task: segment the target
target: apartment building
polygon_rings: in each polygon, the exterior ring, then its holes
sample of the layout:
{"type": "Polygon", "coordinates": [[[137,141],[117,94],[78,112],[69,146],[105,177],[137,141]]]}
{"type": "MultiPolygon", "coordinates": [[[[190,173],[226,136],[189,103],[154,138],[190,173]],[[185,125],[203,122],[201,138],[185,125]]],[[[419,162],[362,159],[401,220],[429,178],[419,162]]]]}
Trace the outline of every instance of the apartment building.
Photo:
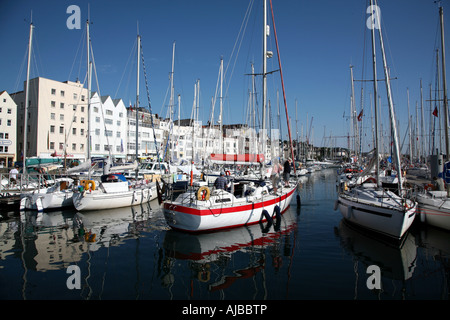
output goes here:
{"type": "MultiPolygon", "coordinates": [[[[86,148],[86,140],[88,120],[87,105],[87,91],[80,82],[61,82],[40,77],[30,80],[27,128],[27,140],[26,157],[65,157],[79,159],[85,158],[86,148]]],[[[24,138],[25,90],[10,95],[17,105],[17,153],[22,155],[24,138]]]]}
{"type": "Polygon", "coordinates": [[[5,90],[0,93],[0,167],[4,167],[11,166],[17,158],[16,145],[16,128],[17,106],[11,97],[5,90]]]}

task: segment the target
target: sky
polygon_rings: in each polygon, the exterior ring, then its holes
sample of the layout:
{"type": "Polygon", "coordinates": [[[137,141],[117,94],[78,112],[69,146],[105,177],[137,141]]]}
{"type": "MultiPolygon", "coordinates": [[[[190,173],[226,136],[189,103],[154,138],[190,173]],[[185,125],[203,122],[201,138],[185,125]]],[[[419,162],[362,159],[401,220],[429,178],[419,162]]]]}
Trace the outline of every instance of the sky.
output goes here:
{"type": "MultiPolygon", "coordinates": [[[[194,84],[200,80],[200,96],[199,119],[206,123],[210,116],[219,75],[220,58],[223,58],[225,72],[223,90],[223,118],[225,124],[245,123],[248,112],[248,100],[251,87],[251,62],[257,74],[262,72],[262,0],[149,0],[89,0],[0,0],[0,38],[2,42],[0,53],[0,91],[16,92],[22,90],[26,76],[26,60],[30,20],[34,26],[31,78],[40,76],[60,81],[84,81],[86,73],[86,19],[90,21],[90,35],[98,81],[94,76],[93,90],[134,105],[136,98],[136,37],[140,33],[144,60],[140,62],[140,106],[151,106],[153,112],[167,117],[169,81],[172,65],[172,49],[175,42],[174,75],[174,91],[181,101],[181,118],[190,118],[194,99],[194,84]],[[67,21],[73,22],[73,11],[66,11],[71,4],[80,7],[80,29],[68,29],[67,21]],[[146,87],[143,67],[148,78],[146,87]]],[[[351,94],[350,65],[353,65],[354,80],[372,80],[370,29],[366,27],[368,0],[319,1],[313,0],[272,0],[288,111],[291,122],[292,139],[308,136],[318,146],[334,144],[346,147],[350,130],[350,98],[351,94]]],[[[436,49],[440,47],[438,4],[433,0],[378,0],[388,65],[390,69],[393,98],[402,141],[408,125],[407,89],[412,113],[421,102],[420,81],[423,86],[425,118],[428,127],[431,112],[429,102],[430,84],[435,85],[436,73],[436,49]]],[[[268,97],[271,107],[271,128],[277,128],[279,107],[282,136],[287,138],[286,119],[276,45],[272,27],[267,48],[275,54],[268,61],[268,71],[276,71],[268,75],[268,97]]],[[[370,96],[373,92],[372,82],[355,81],[355,96],[357,113],[364,107],[365,149],[369,148],[371,137],[370,96]],[[364,99],[361,99],[361,86],[364,90],[364,99]]],[[[447,48],[450,41],[450,0],[442,0],[447,48]]],[[[379,82],[383,127],[388,127],[385,83],[379,82]]],[[[259,109],[261,104],[261,76],[255,77],[259,109]]],[[[377,63],[378,78],[384,78],[381,59],[377,63]]],[[[215,121],[219,107],[218,102],[215,107],[215,121]]],[[[269,15],[269,26],[273,18],[269,15]]]]}

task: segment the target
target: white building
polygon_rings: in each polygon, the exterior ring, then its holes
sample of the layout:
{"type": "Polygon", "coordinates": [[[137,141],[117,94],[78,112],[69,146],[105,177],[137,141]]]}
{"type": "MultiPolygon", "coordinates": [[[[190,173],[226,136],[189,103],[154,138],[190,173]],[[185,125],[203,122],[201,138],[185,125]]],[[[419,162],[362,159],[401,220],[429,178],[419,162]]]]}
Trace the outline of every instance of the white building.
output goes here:
{"type": "Polygon", "coordinates": [[[12,165],[17,159],[16,144],[16,128],[17,108],[16,104],[11,97],[5,90],[0,93],[0,167],[4,167],[12,165]]]}
{"type": "Polygon", "coordinates": [[[113,99],[109,96],[103,96],[100,98],[97,93],[92,93],[91,98],[90,112],[91,148],[91,157],[105,157],[110,156],[116,159],[125,159],[127,154],[126,148],[128,139],[126,134],[127,130],[127,111],[123,102],[121,99],[113,99]]]}

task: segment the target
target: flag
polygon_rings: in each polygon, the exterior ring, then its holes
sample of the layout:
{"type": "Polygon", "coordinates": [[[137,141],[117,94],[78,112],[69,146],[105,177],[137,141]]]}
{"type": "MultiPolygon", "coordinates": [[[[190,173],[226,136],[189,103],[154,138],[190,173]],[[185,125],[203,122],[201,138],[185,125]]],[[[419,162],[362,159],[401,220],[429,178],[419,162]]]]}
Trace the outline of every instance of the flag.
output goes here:
{"type": "Polygon", "coordinates": [[[357,118],[358,121],[360,121],[362,120],[363,113],[363,110],[362,109],[357,118]]]}
{"type": "Polygon", "coordinates": [[[436,106],[434,110],[432,113],[435,117],[438,117],[438,110],[436,106]]]}
{"type": "Polygon", "coordinates": [[[130,101],[130,108],[129,106],[130,111],[133,111],[133,109],[130,101]]]}

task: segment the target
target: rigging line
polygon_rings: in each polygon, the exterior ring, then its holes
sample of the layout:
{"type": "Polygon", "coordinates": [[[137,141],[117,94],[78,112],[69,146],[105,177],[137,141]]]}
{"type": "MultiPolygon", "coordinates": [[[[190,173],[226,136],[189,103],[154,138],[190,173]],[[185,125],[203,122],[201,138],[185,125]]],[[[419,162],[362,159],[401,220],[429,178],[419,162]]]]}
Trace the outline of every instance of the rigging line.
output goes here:
{"type": "Polygon", "coordinates": [[[92,44],[90,43],[92,62],[96,81],[100,107],[102,111],[101,114],[102,116],[105,133],[107,143],[108,147],[108,152],[111,159],[112,157],[110,143],[108,135],[106,133],[107,129],[106,125],[105,118],[104,119],[105,113],[103,107],[102,97],[100,91],[96,66],[94,56],[92,44]]]}
{"type": "Polygon", "coordinates": [[[137,39],[135,39],[134,43],[132,48],[123,72],[121,77],[116,91],[114,96],[116,99],[119,90],[122,83],[122,81],[125,75],[125,73],[131,60],[134,55],[136,49],[136,45],[137,39]]]}
{"type": "MultiPolygon", "coordinates": [[[[147,75],[145,65],[143,49],[142,42],[142,37],[141,39],[140,46],[141,56],[143,68],[145,83],[147,96],[148,102],[148,107],[150,112],[150,116],[151,124],[153,131],[154,142],[158,160],[158,162],[160,158],[158,144],[157,145],[156,135],[153,118],[153,114],[151,106],[149,91],[148,84],[147,75]]],[[[135,111],[138,112],[138,111],[139,110],[135,111]]]]}
{"type": "MultiPolygon", "coordinates": [[[[275,41],[277,50],[277,54],[280,71],[281,80],[283,96],[285,108],[289,138],[290,142],[291,154],[293,160],[295,159],[294,154],[294,150],[293,150],[291,134],[290,124],[287,105],[286,98],[284,83],[282,69],[281,64],[281,60],[279,51],[279,47],[278,43],[276,30],[274,16],[272,2],[272,0],[270,0],[270,5],[271,9],[273,26],[274,32],[275,41]]],[[[294,165],[294,173],[296,173],[296,168],[294,165]]]]}
{"type": "MultiPolygon", "coordinates": [[[[254,0],[252,0],[249,4],[240,29],[234,46],[231,55],[232,58],[237,43],[243,27],[244,25],[244,29],[242,33],[242,37],[241,37],[236,55],[234,61],[232,68],[230,77],[229,78],[223,77],[226,79],[228,79],[227,83],[227,87],[226,87],[224,96],[227,96],[232,76],[233,75],[237,60],[242,44],[244,37],[245,32],[248,24],[249,18],[249,13],[251,12],[251,8],[253,7],[254,0]],[[245,26],[244,24],[245,21],[245,26]]],[[[225,70],[224,76],[227,72],[229,67],[229,63],[225,70]]],[[[230,64],[231,62],[231,58],[229,62],[230,64]]]]}
{"type": "MultiPolygon", "coordinates": [[[[72,72],[74,68],[76,60],[77,60],[78,54],[80,50],[80,47],[83,46],[82,49],[84,49],[84,43],[83,39],[85,39],[86,38],[85,33],[86,32],[84,28],[83,29],[82,34],[80,38],[79,44],[78,44],[74,59],[70,70],[67,79],[68,80],[71,78],[72,72]]],[[[78,75],[79,77],[81,65],[81,55],[80,58],[80,65],[78,75]]]]}

